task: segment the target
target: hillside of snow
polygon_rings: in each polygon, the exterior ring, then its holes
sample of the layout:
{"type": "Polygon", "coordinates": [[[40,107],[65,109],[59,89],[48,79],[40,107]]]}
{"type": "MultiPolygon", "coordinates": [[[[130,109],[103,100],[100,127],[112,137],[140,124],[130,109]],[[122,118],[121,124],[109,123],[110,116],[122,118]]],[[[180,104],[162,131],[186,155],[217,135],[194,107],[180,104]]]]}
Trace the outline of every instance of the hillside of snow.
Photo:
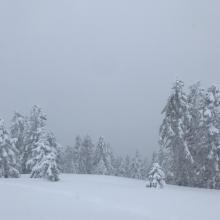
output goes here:
{"type": "Polygon", "coordinates": [[[141,181],[123,178],[105,176],[83,175],[68,175],[66,174],[61,176],[61,181],[55,183],[40,179],[31,179],[24,174],[20,179],[0,179],[0,219],[3,220],[89,220],[204,220],[210,219],[213,220],[220,220],[219,206],[220,202],[220,191],[171,186],[167,186],[166,188],[161,190],[149,188],[145,188],[145,182],[141,181]]]}

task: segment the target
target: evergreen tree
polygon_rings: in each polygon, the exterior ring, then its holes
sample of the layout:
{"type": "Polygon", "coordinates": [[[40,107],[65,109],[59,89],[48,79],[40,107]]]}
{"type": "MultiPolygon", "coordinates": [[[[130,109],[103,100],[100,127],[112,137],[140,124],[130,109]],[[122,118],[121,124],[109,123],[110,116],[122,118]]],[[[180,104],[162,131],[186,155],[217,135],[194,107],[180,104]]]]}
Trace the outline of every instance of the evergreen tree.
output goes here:
{"type": "Polygon", "coordinates": [[[98,162],[95,167],[95,174],[106,175],[108,175],[108,171],[106,167],[105,162],[104,163],[103,158],[101,158],[98,162]]]}
{"type": "Polygon", "coordinates": [[[102,137],[100,137],[98,143],[98,144],[96,148],[94,159],[94,172],[98,174],[101,174],[110,175],[113,173],[113,169],[111,159],[111,152],[109,146],[104,142],[104,138],[102,137]],[[103,171],[101,171],[101,168],[103,168],[103,171]]]}
{"type": "Polygon", "coordinates": [[[12,141],[4,125],[4,122],[1,118],[0,121],[0,177],[4,177],[7,178],[12,177],[16,178],[19,177],[19,171],[17,166],[18,162],[16,157],[17,151],[16,147],[15,146],[14,141],[12,141]]]}
{"type": "Polygon", "coordinates": [[[113,152],[111,147],[110,144],[106,144],[105,157],[105,161],[104,159],[106,167],[108,171],[108,175],[112,175],[114,174],[114,170],[112,158],[113,152]]]}
{"type": "Polygon", "coordinates": [[[12,120],[12,124],[10,129],[11,137],[14,140],[16,149],[17,149],[17,153],[18,159],[20,164],[19,165],[19,169],[21,173],[22,171],[21,166],[22,162],[23,161],[21,161],[24,155],[23,156],[24,151],[25,141],[27,129],[27,122],[26,118],[19,113],[17,112],[15,112],[13,117],[12,120]]]}
{"type": "MultiPolygon", "coordinates": [[[[175,184],[174,179],[174,174],[172,169],[173,163],[173,155],[171,149],[169,148],[160,147],[159,151],[158,152],[158,160],[153,162],[158,162],[161,167],[162,167],[164,172],[165,172],[166,180],[167,183],[175,184]]],[[[151,163],[151,167],[152,165],[154,163],[151,163]]]]}
{"type": "Polygon", "coordinates": [[[82,164],[82,168],[81,172],[85,174],[91,174],[94,168],[93,169],[94,159],[94,145],[93,145],[91,137],[87,135],[84,139],[82,143],[81,151],[80,152],[80,156],[82,164]]]}
{"type": "Polygon", "coordinates": [[[145,180],[146,180],[146,179],[148,175],[149,166],[148,159],[146,156],[141,162],[141,178],[145,180]]]}
{"type": "Polygon", "coordinates": [[[173,178],[170,182],[180,185],[188,185],[190,181],[191,172],[191,168],[194,162],[187,140],[188,134],[188,130],[190,122],[189,106],[188,105],[187,97],[183,90],[184,83],[178,80],[173,87],[173,92],[169,98],[167,104],[162,112],[165,116],[162,124],[160,130],[160,143],[162,148],[168,148],[170,156],[169,160],[170,166],[169,164],[170,171],[168,172],[172,173],[173,178]]]}
{"type": "Polygon", "coordinates": [[[31,174],[31,178],[45,178],[51,181],[58,181],[59,179],[59,171],[57,163],[57,158],[58,154],[57,149],[57,144],[55,138],[52,133],[48,133],[44,130],[42,130],[39,135],[38,140],[35,144],[32,150],[32,157],[28,162],[31,168],[32,166],[31,174]]]}
{"type": "Polygon", "coordinates": [[[111,167],[112,171],[111,169],[111,175],[115,175],[116,172],[114,164],[115,158],[114,152],[113,151],[111,147],[110,148],[110,144],[108,147],[110,150],[109,156],[110,158],[111,167]]]}
{"type": "Polygon", "coordinates": [[[132,174],[131,176],[131,160],[129,156],[128,155],[125,157],[124,168],[124,176],[130,178],[131,178],[132,174]]]}
{"type": "Polygon", "coordinates": [[[204,127],[202,122],[203,114],[203,108],[205,105],[205,91],[202,87],[201,89],[200,83],[196,83],[189,88],[188,101],[189,105],[190,123],[188,130],[187,140],[188,144],[190,147],[190,151],[192,156],[194,160],[194,164],[190,167],[191,171],[191,175],[190,180],[192,181],[189,181],[188,186],[193,186],[202,187],[203,183],[203,181],[201,178],[201,168],[204,161],[203,160],[200,154],[204,144],[205,143],[204,138],[204,127]]]}
{"type": "Polygon", "coordinates": [[[158,163],[153,163],[153,164],[149,172],[146,187],[163,188],[165,185],[165,175],[162,169],[158,163]]]}
{"type": "Polygon", "coordinates": [[[220,114],[219,110],[220,104],[220,92],[214,85],[207,90],[204,100],[204,104],[202,108],[202,118],[200,124],[201,130],[201,136],[200,147],[198,153],[198,167],[200,167],[198,173],[200,186],[208,188],[220,188],[220,157],[220,114]]]}
{"type": "Polygon", "coordinates": [[[68,146],[65,147],[63,154],[63,172],[66,173],[75,173],[75,169],[74,154],[74,149],[73,147],[68,145],[68,146]]]}
{"type": "Polygon", "coordinates": [[[130,170],[131,174],[131,178],[140,179],[142,179],[141,170],[141,159],[138,151],[136,151],[135,156],[132,160],[131,163],[130,170]]]}
{"type": "Polygon", "coordinates": [[[82,141],[80,136],[77,136],[76,138],[75,145],[73,151],[73,157],[74,169],[75,173],[83,173],[83,170],[85,170],[84,168],[84,164],[82,164],[81,157],[81,153],[80,153],[81,151],[82,141]]]}
{"type": "Polygon", "coordinates": [[[64,166],[65,162],[64,153],[65,149],[62,145],[58,144],[57,145],[57,162],[58,168],[61,173],[64,173],[64,166]]]}
{"type": "Polygon", "coordinates": [[[165,118],[160,130],[160,139],[161,147],[159,153],[159,162],[164,169],[167,182],[182,185],[210,188],[220,188],[220,146],[220,114],[219,110],[220,104],[220,92],[214,85],[206,90],[202,89],[199,83],[195,84],[190,87],[188,95],[186,96],[182,89],[183,86],[178,82],[174,88],[174,92],[170,97],[164,111],[165,115],[165,118]]]}
{"type": "Polygon", "coordinates": [[[25,139],[25,143],[23,155],[22,159],[22,173],[30,173],[32,169],[27,163],[32,157],[32,153],[33,147],[34,149],[37,142],[38,144],[41,131],[43,131],[45,127],[47,118],[46,117],[41,108],[35,105],[33,108],[32,108],[30,117],[28,119],[27,130],[25,139]]]}
{"type": "Polygon", "coordinates": [[[116,158],[115,156],[112,162],[112,164],[114,168],[114,176],[118,176],[123,177],[125,176],[125,170],[124,161],[122,157],[118,156],[116,158]]]}

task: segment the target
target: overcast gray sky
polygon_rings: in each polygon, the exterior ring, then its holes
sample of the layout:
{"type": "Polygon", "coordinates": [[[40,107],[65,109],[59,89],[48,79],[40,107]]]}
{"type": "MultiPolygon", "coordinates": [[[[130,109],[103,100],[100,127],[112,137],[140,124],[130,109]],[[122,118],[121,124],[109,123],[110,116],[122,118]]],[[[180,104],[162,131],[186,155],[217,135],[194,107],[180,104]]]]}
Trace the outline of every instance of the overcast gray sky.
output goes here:
{"type": "Polygon", "coordinates": [[[149,154],[157,147],[159,126],[161,122],[161,110],[165,103],[173,82],[178,78],[184,80],[187,85],[200,80],[204,86],[215,83],[220,87],[220,0],[214,0],[101,0],[18,0],[0,0],[0,114],[8,123],[15,109],[27,115],[32,105],[37,104],[41,106],[48,115],[48,125],[55,133],[59,141],[64,144],[73,144],[76,134],[89,134],[96,140],[99,135],[103,135],[117,153],[133,153],[136,148],[144,154],[149,154]]]}

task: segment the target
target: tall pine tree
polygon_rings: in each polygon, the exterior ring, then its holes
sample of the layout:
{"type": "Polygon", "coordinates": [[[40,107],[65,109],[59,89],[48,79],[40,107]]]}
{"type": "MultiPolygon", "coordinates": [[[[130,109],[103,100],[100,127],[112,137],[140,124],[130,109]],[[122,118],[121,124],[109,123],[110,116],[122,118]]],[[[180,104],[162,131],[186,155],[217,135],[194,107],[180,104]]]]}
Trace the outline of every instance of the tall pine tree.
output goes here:
{"type": "Polygon", "coordinates": [[[164,119],[162,124],[160,128],[160,141],[161,147],[167,149],[169,152],[169,173],[171,173],[170,178],[170,182],[180,185],[188,185],[190,181],[191,171],[191,166],[193,165],[194,161],[192,156],[190,150],[187,140],[188,134],[188,130],[191,118],[190,118],[188,102],[187,97],[183,90],[184,85],[182,81],[176,81],[175,85],[174,85],[172,94],[171,94],[165,107],[162,112],[164,115],[164,119]]]}

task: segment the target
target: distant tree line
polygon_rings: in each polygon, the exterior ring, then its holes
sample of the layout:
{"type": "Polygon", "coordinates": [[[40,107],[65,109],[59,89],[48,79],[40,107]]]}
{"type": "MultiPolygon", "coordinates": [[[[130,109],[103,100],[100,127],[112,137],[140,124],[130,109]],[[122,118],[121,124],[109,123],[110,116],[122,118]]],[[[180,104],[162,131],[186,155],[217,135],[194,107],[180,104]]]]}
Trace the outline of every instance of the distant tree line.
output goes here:
{"type": "Polygon", "coordinates": [[[87,135],[83,139],[79,136],[76,137],[75,145],[62,148],[61,157],[61,169],[63,173],[89,174],[110,175],[132,178],[139,179],[146,179],[147,175],[148,167],[148,162],[147,158],[142,158],[137,150],[133,157],[128,156],[128,155],[124,158],[120,156],[116,156],[113,152],[109,144],[106,143],[103,137],[100,137],[96,145],[92,141],[91,137],[87,135]]]}
{"type": "Polygon", "coordinates": [[[109,145],[105,143],[104,137],[100,137],[97,144],[93,144],[91,137],[87,135],[82,141],[80,136],[76,137],[75,145],[64,147],[57,143],[56,139],[52,132],[46,128],[47,116],[43,112],[41,108],[37,106],[33,106],[29,116],[24,116],[17,112],[14,113],[9,131],[5,126],[4,121],[0,118],[0,177],[10,178],[9,177],[17,178],[22,174],[29,174],[31,178],[45,178],[51,181],[58,181],[60,173],[90,174],[111,175],[142,179],[146,179],[148,166],[147,159],[142,159],[137,151],[133,157],[126,156],[126,158],[120,157],[115,155],[109,145]]]}

